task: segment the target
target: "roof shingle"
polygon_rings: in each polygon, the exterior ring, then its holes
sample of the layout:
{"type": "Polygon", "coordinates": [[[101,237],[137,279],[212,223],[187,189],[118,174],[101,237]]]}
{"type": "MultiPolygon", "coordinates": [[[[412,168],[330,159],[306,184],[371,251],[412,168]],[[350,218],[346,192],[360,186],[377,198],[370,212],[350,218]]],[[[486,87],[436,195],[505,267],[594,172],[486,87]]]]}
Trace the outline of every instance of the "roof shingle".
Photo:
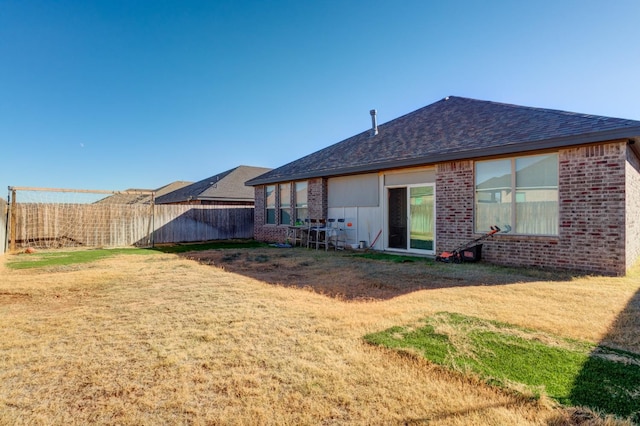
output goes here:
{"type": "Polygon", "coordinates": [[[271,170],[267,168],[246,166],[239,166],[234,168],[202,180],[181,188],[177,190],[156,198],[156,204],[162,204],[186,202],[197,200],[218,201],[250,202],[254,201],[254,193],[253,188],[244,185],[246,181],[271,170]]]}
{"type": "Polygon", "coordinates": [[[375,171],[398,167],[403,167],[491,155],[573,145],[622,138],[638,137],[640,133],[640,121],[576,113],[549,109],[529,107],[451,96],[378,126],[378,135],[372,137],[370,129],[250,180],[247,184],[253,185],[316,177],[375,171]]]}

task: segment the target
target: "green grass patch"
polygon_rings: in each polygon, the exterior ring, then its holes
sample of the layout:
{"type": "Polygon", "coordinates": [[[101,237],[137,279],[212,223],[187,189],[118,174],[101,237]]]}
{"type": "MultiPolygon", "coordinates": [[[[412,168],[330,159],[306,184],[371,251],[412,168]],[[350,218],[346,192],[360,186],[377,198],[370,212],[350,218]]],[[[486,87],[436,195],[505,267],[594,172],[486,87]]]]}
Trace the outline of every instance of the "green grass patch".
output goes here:
{"type": "Polygon", "coordinates": [[[592,343],[564,338],[507,324],[451,313],[439,313],[413,326],[397,327],[364,336],[364,340],[370,343],[400,350],[416,352],[430,361],[465,374],[475,375],[489,383],[539,397],[545,394],[564,405],[575,406],[585,406],[610,414],[631,418],[636,422],[640,421],[640,355],[599,346],[592,343]]]}
{"type": "Polygon", "coordinates": [[[144,254],[148,255],[154,253],[146,249],[134,248],[116,248],[114,249],[100,249],[84,250],[64,251],[38,252],[30,254],[23,254],[15,257],[6,263],[7,267],[13,269],[26,269],[47,267],[66,266],[75,264],[88,263],[116,255],[137,255],[144,254]]]}
{"type": "Polygon", "coordinates": [[[203,243],[162,245],[158,245],[152,249],[165,253],[178,254],[193,251],[200,251],[218,249],[232,249],[268,247],[268,244],[254,240],[223,240],[219,241],[215,241],[203,243]]]}

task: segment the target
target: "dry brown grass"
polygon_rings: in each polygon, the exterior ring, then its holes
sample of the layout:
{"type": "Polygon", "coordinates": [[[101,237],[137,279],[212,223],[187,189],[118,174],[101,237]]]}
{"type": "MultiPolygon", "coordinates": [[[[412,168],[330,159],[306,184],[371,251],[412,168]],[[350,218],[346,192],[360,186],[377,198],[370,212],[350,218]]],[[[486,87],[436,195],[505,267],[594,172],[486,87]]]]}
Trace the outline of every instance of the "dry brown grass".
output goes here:
{"type": "MultiPolygon", "coordinates": [[[[276,249],[262,253],[253,249],[254,263],[235,273],[230,271],[241,257],[228,251],[220,254],[230,259],[224,270],[172,255],[120,256],[91,264],[43,270],[10,271],[0,264],[0,424],[9,424],[309,424],[568,424],[574,416],[441,370],[424,361],[363,344],[360,336],[392,326],[411,323],[439,311],[450,311],[527,326],[565,336],[606,342],[640,353],[637,330],[640,324],[638,272],[625,278],[586,277],[567,281],[536,281],[525,276],[497,283],[465,280],[464,269],[452,264],[444,279],[403,283],[402,274],[416,265],[367,262],[362,276],[361,261],[351,268],[343,255],[290,250],[303,258],[274,260],[276,249]],[[349,295],[350,286],[377,286],[378,266],[395,278],[382,280],[394,288],[367,300],[349,295]],[[281,276],[296,275],[278,284],[278,268],[281,276]],[[286,270],[285,262],[292,262],[299,267],[286,270]],[[272,278],[259,279],[262,272],[272,278]],[[291,282],[305,283],[292,288],[291,282]]],[[[202,260],[215,264],[211,254],[202,260]]]]}

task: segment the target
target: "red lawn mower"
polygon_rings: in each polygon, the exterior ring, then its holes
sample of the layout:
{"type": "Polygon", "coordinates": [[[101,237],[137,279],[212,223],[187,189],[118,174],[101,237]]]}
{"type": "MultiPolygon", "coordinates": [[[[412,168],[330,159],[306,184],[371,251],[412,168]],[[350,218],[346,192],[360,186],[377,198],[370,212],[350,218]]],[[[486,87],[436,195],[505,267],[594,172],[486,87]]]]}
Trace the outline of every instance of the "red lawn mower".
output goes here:
{"type": "MultiPolygon", "coordinates": [[[[439,261],[447,263],[451,262],[455,263],[470,262],[475,262],[481,259],[482,244],[478,244],[482,241],[502,231],[498,226],[491,226],[488,233],[478,238],[465,243],[455,248],[454,250],[442,252],[440,255],[436,256],[436,261],[439,261]]],[[[510,226],[506,224],[504,232],[506,233],[512,230],[510,226]]]]}

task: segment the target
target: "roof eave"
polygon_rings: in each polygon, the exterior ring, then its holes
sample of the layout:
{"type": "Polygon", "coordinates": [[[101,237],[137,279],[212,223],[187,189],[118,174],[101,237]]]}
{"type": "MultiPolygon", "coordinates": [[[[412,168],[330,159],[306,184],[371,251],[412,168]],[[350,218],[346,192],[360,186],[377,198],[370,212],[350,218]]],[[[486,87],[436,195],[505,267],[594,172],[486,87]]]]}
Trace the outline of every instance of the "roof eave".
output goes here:
{"type": "Polygon", "coordinates": [[[640,138],[640,126],[632,127],[602,132],[598,132],[567,137],[553,138],[523,143],[517,143],[486,148],[465,150],[418,157],[402,160],[393,160],[350,167],[346,167],[328,170],[321,170],[262,179],[258,177],[244,183],[248,186],[254,186],[289,181],[354,174],[369,172],[375,172],[397,168],[434,164],[443,162],[510,154],[540,150],[573,146],[629,138],[640,138]]]}

